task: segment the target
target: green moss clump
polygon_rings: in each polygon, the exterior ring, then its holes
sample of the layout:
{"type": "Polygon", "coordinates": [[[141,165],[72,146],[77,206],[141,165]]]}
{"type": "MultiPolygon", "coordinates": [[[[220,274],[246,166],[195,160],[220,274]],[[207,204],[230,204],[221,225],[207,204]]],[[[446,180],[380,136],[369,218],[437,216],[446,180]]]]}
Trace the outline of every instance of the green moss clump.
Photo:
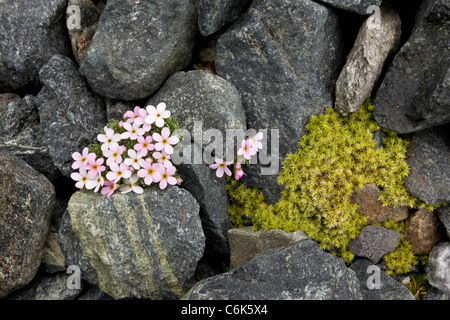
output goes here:
{"type": "MultiPolygon", "coordinates": [[[[369,100],[358,111],[347,117],[342,117],[332,109],[327,109],[324,114],[312,117],[306,127],[306,131],[299,143],[298,152],[286,156],[278,182],[284,186],[281,199],[273,205],[267,205],[260,191],[255,188],[250,188],[230,179],[227,188],[231,202],[229,209],[230,219],[235,227],[242,227],[246,216],[252,220],[254,229],[281,229],[287,232],[302,230],[309,237],[319,243],[321,248],[339,256],[348,263],[352,261],[353,256],[348,250],[348,242],[359,234],[360,230],[367,225],[367,218],[357,213],[357,205],[350,201],[349,197],[352,192],[366,184],[374,183],[382,189],[380,200],[387,206],[431,207],[410,195],[404,185],[403,179],[408,173],[408,167],[405,161],[407,142],[399,138],[395,133],[387,131],[381,147],[377,147],[372,135],[381,129],[372,116],[373,107],[369,100]]],[[[402,239],[401,244],[384,261],[397,273],[407,270],[413,262],[411,249],[406,240],[402,239]]]]}

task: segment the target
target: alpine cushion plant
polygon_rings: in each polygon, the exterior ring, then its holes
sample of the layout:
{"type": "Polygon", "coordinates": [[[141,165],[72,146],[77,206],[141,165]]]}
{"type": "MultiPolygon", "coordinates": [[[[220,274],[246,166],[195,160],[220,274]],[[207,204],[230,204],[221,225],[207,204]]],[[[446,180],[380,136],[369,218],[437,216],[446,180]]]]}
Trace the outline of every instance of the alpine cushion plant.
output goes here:
{"type": "Polygon", "coordinates": [[[174,151],[173,147],[181,141],[180,137],[172,134],[178,127],[177,121],[172,117],[170,111],[166,110],[166,104],[162,102],[155,107],[151,105],[142,108],[138,106],[131,110],[125,112],[121,121],[111,119],[97,137],[98,142],[84,148],[81,153],[77,152],[72,154],[73,162],[72,169],[79,170],[71,174],[71,178],[76,181],[76,187],[80,189],[85,188],[109,197],[117,190],[122,193],[142,193],[146,187],[156,183],[160,189],[164,189],[169,185],[181,184],[181,180],[174,165],[170,160],[171,155],[174,151]]]}

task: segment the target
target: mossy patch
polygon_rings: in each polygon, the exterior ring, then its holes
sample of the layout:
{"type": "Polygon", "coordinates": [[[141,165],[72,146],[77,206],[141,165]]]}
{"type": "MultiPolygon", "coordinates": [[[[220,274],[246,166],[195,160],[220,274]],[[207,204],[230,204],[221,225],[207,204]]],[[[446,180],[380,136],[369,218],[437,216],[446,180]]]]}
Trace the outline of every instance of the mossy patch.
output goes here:
{"type": "MultiPolygon", "coordinates": [[[[263,195],[258,189],[247,187],[239,182],[229,179],[227,187],[231,202],[229,209],[230,219],[234,227],[242,227],[246,218],[251,219],[254,229],[279,229],[289,232],[301,230],[309,237],[319,243],[321,248],[339,256],[349,264],[353,259],[353,255],[348,251],[348,242],[359,234],[360,230],[367,225],[367,218],[357,213],[357,205],[349,200],[352,192],[366,184],[375,183],[382,191],[379,199],[384,205],[434,209],[438,205],[429,205],[412,196],[407,190],[403,180],[408,174],[408,167],[405,159],[406,155],[407,141],[401,139],[396,133],[387,131],[381,128],[372,117],[373,107],[368,99],[358,111],[346,117],[342,117],[332,109],[328,109],[321,115],[312,117],[306,127],[306,131],[300,140],[298,152],[286,156],[278,181],[284,188],[280,200],[272,205],[265,204],[263,195]],[[377,147],[373,135],[382,131],[386,137],[382,141],[382,145],[377,147]]],[[[399,246],[384,259],[393,274],[406,272],[415,261],[409,244],[403,237],[399,246]]]]}

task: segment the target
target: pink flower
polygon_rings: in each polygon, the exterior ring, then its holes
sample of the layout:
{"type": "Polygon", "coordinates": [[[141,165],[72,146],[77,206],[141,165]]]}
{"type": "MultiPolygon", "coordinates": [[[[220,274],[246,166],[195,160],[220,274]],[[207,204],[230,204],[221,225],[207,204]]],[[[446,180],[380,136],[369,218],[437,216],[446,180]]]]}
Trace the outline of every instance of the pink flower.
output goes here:
{"type": "Polygon", "coordinates": [[[110,164],[110,167],[111,171],[107,173],[106,178],[113,181],[117,183],[121,178],[123,178],[127,179],[131,176],[131,172],[126,164],[122,163],[120,165],[114,162],[110,164]]]}
{"type": "Polygon", "coordinates": [[[256,151],[257,151],[263,148],[263,146],[261,142],[259,141],[263,139],[263,132],[258,132],[252,139],[252,144],[256,151]]]}
{"type": "Polygon", "coordinates": [[[88,174],[87,170],[83,168],[80,168],[79,172],[75,172],[71,174],[71,178],[77,182],[75,185],[77,188],[82,189],[85,185],[86,182],[94,178],[88,174]]]}
{"type": "Polygon", "coordinates": [[[148,152],[155,149],[155,146],[152,144],[150,143],[154,140],[153,139],[151,135],[146,136],[148,137],[138,136],[137,141],[139,142],[138,143],[134,145],[134,150],[139,151],[140,151],[142,156],[146,156],[148,152]]]}
{"type": "Polygon", "coordinates": [[[146,123],[151,124],[155,123],[157,127],[163,127],[164,125],[164,119],[168,118],[171,114],[170,111],[166,110],[166,103],[162,102],[158,104],[156,108],[151,105],[146,106],[146,110],[148,114],[145,120],[146,123]]]}
{"type": "Polygon", "coordinates": [[[151,155],[156,159],[157,159],[157,162],[164,165],[166,167],[172,166],[173,165],[170,161],[170,155],[166,154],[163,150],[162,154],[161,152],[155,152],[151,155]]]}
{"type": "Polygon", "coordinates": [[[74,169],[78,169],[78,168],[87,166],[89,161],[92,159],[96,159],[94,158],[96,157],[94,153],[89,153],[89,151],[87,147],[85,147],[82,152],[82,154],[81,154],[78,152],[73,153],[72,156],[72,158],[76,161],[72,164],[72,168],[74,169]]]}
{"type": "Polygon", "coordinates": [[[256,150],[253,146],[253,140],[251,139],[246,139],[248,140],[243,140],[241,144],[241,148],[238,150],[237,154],[239,155],[243,155],[245,159],[250,160],[250,157],[256,154],[256,150]]]}
{"type": "Polygon", "coordinates": [[[123,146],[117,146],[115,149],[109,150],[110,149],[103,151],[103,155],[106,157],[107,157],[106,163],[109,167],[113,163],[121,163],[123,160],[121,155],[124,151],[125,150],[121,147],[123,146]]]}
{"type": "Polygon", "coordinates": [[[234,168],[234,176],[236,180],[238,180],[244,175],[246,175],[243,171],[240,163],[236,163],[234,166],[235,170],[234,168]]]}
{"type": "Polygon", "coordinates": [[[231,165],[234,162],[232,161],[226,161],[226,163],[223,159],[215,158],[215,164],[212,164],[208,167],[211,169],[217,169],[216,174],[216,176],[220,178],[223,176],[224,172],[229,176],[232,174],[230,170],[227,166],[231,165]]]}
{"type": "Polygon", "coordinates": [[[85,185],[87,189],[94,189],[94,192],[97,192],[102,185],[103,187],[104,181],[103,177],[100,174],[91,180],[88,180],[85,185]]]}
{"type": "Polygon", "coordinates": [[[124,163],[132,168],[136,169],[136,170],[140,169],[140,165],[139,164],[140,160],[142,157],[141,153],[139,151],[137,152],[134,150],[130,149],[129,151],[128,149],[128,154],[129,158],[125,159],[124,163]]]}
{"type": "MultiPolygon", "coordinates": [[[[134,123],[138,118],[139,120],[140,116],[139,111],[142,109],[138,106],[135,106],[134,111],[128,110],[130,111],[126,111],[123,117],[125,119],[127,123],[134,123]]],[[[142,121],[144,120],[143,118],[142,121]]],[[[141,124],[144,122],[140,123],[141,124]]]]}
{"type": "Polygon", "coordinates": [[[88,163],[89,167],[89,174],[93,176],[95,176],[100,173],[104,171],[105,171],[106,167],[102,165],[104,163],[104,159],[102,158],[97,159],[93,158],[90,158],[88,163]]]}
{"type": "Polygon", "coordinates": [[[160,166],[161,170],[159,171],[161,174],[161,179],[159,183],[159,185],[160,189],[164,189],[166,188],[168,184],[173,185],[177,184],[177,180],[176,178],[172,176],[176,171],[176,168],[173,166],[166,168],[160,166]]]}
{"type": "Polygon", "coordinates": [[[168,155],[172,154],[174,150],[173,149],[172,145],[176,145],[179,141],[179,138],[176,136],[170,136],[170,132],[169,128],[165,127],[161,130],[161,134],[157,133],[153,133],[153,139],[157,142],[155,145],[155,149],[158,151],[164,150],[168,155]]]}
{"type": "Polygon", "coordinates": [[[162,177],[161,172],[163,169],[161,165],[159,164],[152,164],[146,161],[142,161],[142,166],[143,168],[139,170],[137,174],[139,178],[144,178],[144,180],[145,184],[149,185],[154,182],[156,182],[155,183],[160,181],[162,177]]]}
{"type": "Polygon", "coordinates": [[[123,139],[127,139],[136,140],[138,136],[140,136],[144,135],[145,132],[144,129],[140,128],[140,126],[139,124],[135,122],[132,126],[130,123],[124,123],[123,126],[127,131],[121,134],[121,138],[123,139]]]}
{"type": "Polygon", "coordinates": [[[133,174],[129,179],[125,179],[124,183],[126,183],[120,187],[119,190],[122,194],[128,193],[132,191],[135,193],[142,194],[144,190],[143,189],[141,186],[135,184],[138,180],[139,179],[137,175],[133,174]]]}
{"type": "Polygon", "coordinates": [[[104,195],[106,195],[108,197],[112,195],[116,189],[117,187],[116,183],[113,181],[106,181],[105,183],[104,181],[104,186],[101,190],[101,194],[104,195]]]}
{"type": "Polygon", "coordinates": [[[147,119],[148,114],[145,108],[141,108],[139,111],[140,118],[139,118],[138,122],[144,126],[142,127],[146,133],[147,132],[150,131],[152,126],[149,123],[145,122],[146,117],[147,119]]]}
{"type": "Polygon", "coordinates": [[[104,128],[105,134],[99,134],[97,137],[98,141],[103,142],[101,146],[101,150],[104,151],[108,149],[115,149],[118,145],[118,143],[121,139],[121,135],[117,133],[114,132],[114,130],[109,128],[105,126],[104,128]]]}

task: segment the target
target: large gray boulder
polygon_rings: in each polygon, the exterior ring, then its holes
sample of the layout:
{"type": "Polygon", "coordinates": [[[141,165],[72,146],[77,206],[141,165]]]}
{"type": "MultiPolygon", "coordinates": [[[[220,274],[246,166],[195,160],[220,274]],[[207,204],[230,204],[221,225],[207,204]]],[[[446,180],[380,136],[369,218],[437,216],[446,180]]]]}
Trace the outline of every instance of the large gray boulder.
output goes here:
{"type": "Polygon", "coordinates": [[[55,0],[41,1],[25,0],[21,1],[9,0],[2,0],[0,6],[0,90],[11,91],[21,91],[25,89],[36,88],[40,87],[39,70],[54,54],[68,54],[70,49],[67,39],[64,15],[68,0],[55,0]]]}
{"type": "Polygon", "coordinates": [[[261,253],[251,260],[228,272],[200,281],[184,296],[182,300],[313,300],[361,300],[360,285],[355,273],[347,268],[342,260],[324,251],[312,240],[306,239],[285,247],[269,250],[261,253]]]}
{"type": "MultiPolygon", "coordinates": [[[[271,149],[271,133],[268,139],[268,154],[273,154],[277,159],[297,150],[299,138],[304,133],[304,126],[311,116],[322,113],[327,107],[333,107],[335,82],[343,63],[342,38],[338,15],[330,8],[309,0],[288,1],[284,0],[262,1],[256,0],[252,4],[246,14],[228,29],[218,40],[216,64],[217,73],[236,86],[242,97],[242,102],[246,115],[247,129],[279,129],[279,146],[277,140],[271,149]]],[[[249,185],[261,188],[267,201],[272,203],[278,199],[280,191],[277,181],[278,167],[268,174],[260,175],[260,165],[253,167],[244,181],[249,185]]]]}
{"type": "Polygon", "coordinates": [[[123,100],[135,100],[147,97],[156,91],[171,74],[186,67],[190,62],[198,29],[197,20],[198,0],[176,1],[178,0],[160,1],[109,0],[106,5],[99,20],[95,34],[87,50],[80,61],[80,70],[94,91],[106,97],[123,100]]]}
{"type": "Polygon", "coordinates": [[[97,193],[85,191],[78,191],[71,197],[68,207],[72,229],[78,238],[83,253],[97,273],[100,290],[115,298],[178,299],[194,284],[194,275],[197,265],[204,252],[205,240],[199,215],[199,206],[194,197],[187,191],[175,186],[162,190],[152,187],[147,189],[141,194],[130,193],[126,194],[116,193],[109,197],[104,197],[97,193]]]}
{"type": "MultiPolygon", "coordinates": [[[[159,91],[147,101],[146,105],[154,105],[155,107],[161,102],[165,102],[173,117],[176,118],[180,129],[189,131],[192,141],[195,139],[195,135],[202,135],[202,147],[204,148],[215,139],[208,138],[206,134],[209,129],[216,129],[220,131],[225,144],[227,129],[240,129],[243,133],[247,129],[246,124],[245,113],[242,104],[240,95],[235,86],[221,77],[202,70],[196,70],[187,72],[180,71],[171,76],[159,91]],[[196,121],[202,121],[198,125],[194,125],[196,121]]],[[[185,138],[187,143],[187,135],[185,138]]]]}
{"type": "Polygon", "coordinates": [[[405,186],[411,194],[429,204],[450,201],[450,125],[444,125],[438,127],[430,128],[419,131],[410,136],[406,160],[410,169],[408,175],[405,179],[405,186]]]}
{"type": "Polygon", "coordinates": [[[0,277],[0,299],[29,283],[35,276],[40,266],[49,227],[51,215],[55,199],[55,190],[53,186],[45,177],[19,158],[1,150],[0,155],[0,277]]]}
{"type": "Polygon", "coordinates": [[[383,81],[374,101],[374,117],[381,126],[393,131],[404,134],[450,122],[450,67],[449,50],[450,26],[449,22],[450,0],[424,0],[416,17],[414,28],[410,37],[396,55],[383,81]]]}
{"type": "Polygon", "coordinates": [[[72,153],[80,152],[91,143],[97,142],[96,137],[106,124],[106,111],[103,99],[91,90],[84,79],[78,71],[74,62],[65,56],[55,55],[43,67],[40,72],[40,78],[44,85],[37,96],[36,103],[38,107],[41,127],[48,146],[50,155],[54,163],[67,178],[72,171],[71,166],[73,162],[72,153]]]}

